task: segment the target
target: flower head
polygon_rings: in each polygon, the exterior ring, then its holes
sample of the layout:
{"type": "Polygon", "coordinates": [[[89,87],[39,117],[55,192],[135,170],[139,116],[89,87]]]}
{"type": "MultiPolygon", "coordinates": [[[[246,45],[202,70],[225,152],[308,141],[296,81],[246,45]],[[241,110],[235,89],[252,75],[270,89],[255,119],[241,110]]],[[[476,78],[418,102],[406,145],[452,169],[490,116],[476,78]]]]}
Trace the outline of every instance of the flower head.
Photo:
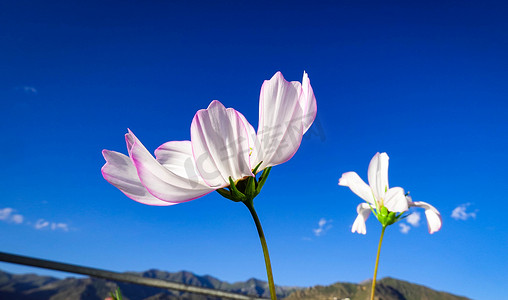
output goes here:
{"type": "Polygon", "coordinates": [[[357,208],[358,216],[353,225],[352,232],[357,232],[362,234],[366,234],[366,229],[365,222],[369,215],[371,210],[375,213],[377,218],[384,226],[391,225],[399,219],[402,213],[408,210],[408,204],[404,194],[404,190],[399,187],[389,188],[388,183],[388,162],[389,158],[386,153],[376,153],[369,164],[368,175],[369,186],[354,172],[348,172],[343,174],[339,181],[339,185],[343,186],[347,186],[357,195],[367,202],[360,204],[357,208]]]}
{"type": "Polygon", "coordinates": [[[366,234],[366,229],[365,222],[372,211],[384,227],[396,222],[402,218],[405,211],[412,206],[424,207],[429,226],[429,232],[432,233],[440,229],[441,225],[441,218],[438,211],[432,206],[424,202],[412,202],[410,196],[406,197],[403,189],[399,187],[389,188],[388,181],[388,168],[389,158],[386,153],[376,153],[369,164],[368,173],[369,186],[354,172],[348,172],[343,174],[339,181],[339,185],[343,186],[347,186],[356,194],[366,202],[358,205],[357,208],[358,215],[352,226],[352,232],[357,232],[362,234],[366,234]]]}
{"type": "Polygon", "coordinates": [[[149,205],[170,205],[192,200],[217,190],[224,196],[237,201],[238,196],[247,192],[252,196],[256,196],[267,177],[256,179],[256,173],[264,170],[263,175],[268,175],[269,168],[289,160],[295,154],[301,143],[302,137],[314,121],[317,109],[315,97],[307,74],[304,73],[302,82],[287,82],[279,71],[271,79],[264,82],[261,89],[260,98],[259,124],[257,132],[241,113],[232,108],[225,108],[223,104],[215,100],[211,102],[207,109],[198,110],[191,122],[191,141],[170,141],[160,146],[153,157],[130,129],[125,136],[129,156],[111,150],[103,150],[103,156],[107,160],[101,171],[105,179],[133,200],[149,205]],[[237,184],[242,188],[236,189],[237,184]]]}

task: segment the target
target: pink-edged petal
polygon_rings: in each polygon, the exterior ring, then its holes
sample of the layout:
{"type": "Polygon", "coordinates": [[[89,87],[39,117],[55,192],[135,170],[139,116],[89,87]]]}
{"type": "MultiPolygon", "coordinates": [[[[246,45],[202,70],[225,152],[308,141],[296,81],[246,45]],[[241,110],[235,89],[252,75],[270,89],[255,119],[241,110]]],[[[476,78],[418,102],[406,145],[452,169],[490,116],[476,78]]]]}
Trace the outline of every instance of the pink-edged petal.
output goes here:
{"type": "Polygon", "coordinates": [[[378,152],[374,156],[371,161],[369,165],[368,172],[368,178],[369,184],[373,191],[376,199],[380,199],[386,197],[384,196],[388,189],[388,170],[389,158],[387,154],[378,152]]]}
{"type": "Polygon", "coordinates": [[[170,141],[158,147],[155,151],[156,160],[163,166],[171,172],[178,176],[187,179],[191,187],[202,187],[207,188],[206,184],[199,174],[193,156],[191,142],[189,141],[170,141]]]}
{"type": "Polygon", "coordinates": [[[300,101],[302,94],[302,88],[299,82],[287,82],[279,71],[271,79],[264,82],[262,86],[260,95],[259,118],[259,124],[257,134],[259,144],[257,162],[263,161],[260,167],[261,170],[267,167],[277,165],[285,162],[291,158],[296,152],[300,145],[304,131],[304,112],[301,106],[300,101]]]}
{"type": "Polygon", "coordinates": [[[339,180],[339,185],[348,187],[357,195],[364,200],[370,203],[375,206],[375,200],[373,196],[371,188],[361,179],[357,173],[353,172],[348,172],[343,174],[339,180]]]}
{"type": "Polygon", "coordinates": [[[412,206],[420,207],[425,209],[425,214],[427,219],[428,225],[428,229],[431,234],[440,230],[442,226],[442,219],[440,214],[438,210],[434,207],[426,202],[416,201],[417,202],[412,202],[412,206]]]}
{"type": "Polygon", "coordinates": [[[317,105],[315,96],[312,88],[310,84],[310,81],[306,72],[304,72],[302,83],[302,94],[300,98],[300,104],[302,108],[303,112],[303,119],[304,133],[310,128],[315,119],[317,112],[317,105]]]}
{"type": "MultiPolygon", "coordinates": [[[[130,130],[126,136],[127,144],[131,146],[129,152],[136,168],[140,180],[144,187],[153,195],[161,200],[178,203],[192,200],[216,190],[206,185],[197,185],[196,182],[191,180],[185,176],[181,176],[161,165],[148,151],[135,136],[130,130]]],[[[185,160],[178,163],[185,165],[185,160]]]]}
{"type": "MultiPolygon", "coordinates": [[[[245,126],[246,129],[249,148],[249,164],[251,168],[252,169],[256,167],[257,163],[259,163],[257,160],[257,151],[259,143],[257,137],[256,132],[253,127],[247,120],[244,115],[237,111],[238,116],[245,126]]],[[[260,171],[262,170],[258,170],[258,172],[260,171]]]]}
{"type": "Polygon", "coordinates": [[[169,202],[163,201],[151,195],[141,183],[133,163],[131,159],[125,155],[114,151],[103,150],[102,153],[106,161],[106,163],[101,170],[103,177],[110,183],[121,191],[127,196],[132,199],[143,204],[157,206],[166,206],[174,204],[169,202]]]}
{"type": "Polygon", "coordinates": [[[386,192],[383,204],[390,212],[403,212],[408,210],[408,202],[406,199],[403,189],[399,187],[395,187],[390,189],[386,192]]]}
{"type": "Polygon", "coordinates": [[[352,233],[366,234],[366,225],[365,223],[370,214],[371,210],[370,205],[366,203],[362,203],[357,206],[357,209],[358,215],[353,224],[352,229],[352,233]]]}
{"type": "Polygon", "coordinates": [[[225,187],[229,185],[229,176],[234,180],[240,179],[246,176],[253,176],[249,160],[249,155],[251,151],[249,147],[249,136],[247,127],[244,123],[245,118],[242,119],[237,111],[231,108],[226,109],[219,101],[214,100],[207,109],[198,110],[191,124],[191,141],[197,168],[201,176],[208,185],[215,188],[225,187]]]}

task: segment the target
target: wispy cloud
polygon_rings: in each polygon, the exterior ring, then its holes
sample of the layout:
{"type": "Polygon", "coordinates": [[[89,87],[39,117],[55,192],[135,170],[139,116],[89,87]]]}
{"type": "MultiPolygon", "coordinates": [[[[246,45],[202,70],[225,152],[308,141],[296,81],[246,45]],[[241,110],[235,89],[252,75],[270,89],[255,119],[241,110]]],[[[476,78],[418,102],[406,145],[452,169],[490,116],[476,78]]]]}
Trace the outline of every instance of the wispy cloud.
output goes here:
{"type": "Polygon", "coordinates": [[[407,234],[410,230],[411,228],[412,227],[406,224],[401,222],[402,223],[399,223],[400,230],[403,234],[407,234]]]}
{"type": "Polygon", "coordinates": [[[19,224],[23,223],[24,219],[25,218],[21,215],[19,214],[14,214],[15,210],[13,208],[7,207],[6,208],[0,209],[0,221],[4,221],[5,222],[19,224]]]}
{"type": "Polygon", "coordinates": [[[408,223],[415,227],[419,226],[421,218],[421,217],[419,212],[412,212],[406,219],[407,223],[408,223]]]}
{"type": "Polygon", "coordinates": [[[50,222],[43,219],[40,219],[35,223],[34,228],[38,230],[46,229],[57,230],[61,230],[66,232],[70,230],[69,229],[68,224],[64,223],[60,223],[50,222]]]}
{"type": "Polygon", "coordinates": [[[24,224],[28,226],[32,227],[38,230],[46,229],[56,231],[58,230],[67,232],[70,229],[68,223],[58,222],[51,222],[41,218],[34,223],[28,220],[25,220],[25,217],[23,215],[16,213],[15,209],[8,207],[4,208],[0,208],[0,221],[8,223],[20,224],[24,224]]]}
{"type": "Polygon", "coordinates": [[[54,230],[60,230],[67,231],[69,230],[68,225],[69,224],[63,223],[52,223],[51,225],[51,229],[54,230]]]}
{"type": "Polygon", "coordinates": [[[331,221],[332,223],[332,220],[328,220],[324,218],[321,218],[318,223],[318,228],[314,229],[313,228],[314,235],[318,237],[323,235],[329,230],[332,228],[331,221]]]}
{"type": "Polygon", "coordinates": [[[45,219],[40,219],[35,223],[34,228],[38,230],[41,229],[42,229],[49,226],[49,222],[44,220],[45,219]]]}
{"type": "Polygon", "coordinates": [[[22,93],[24,93],[28,95],[36,95],[38,94],[38,90],[35,87],[31,86],[19,86],[14,89],[24,92],[22,93]]]}
{"type": "Polygon", "coordinates": [[[464,203],[455,208],[452,212],[451,217],[456,220],[466,220],[472,218],[476,218],[478,210],[476,210],[472,212],[467,212],[468,207],[472,204],[470,203],[464,203]]]}

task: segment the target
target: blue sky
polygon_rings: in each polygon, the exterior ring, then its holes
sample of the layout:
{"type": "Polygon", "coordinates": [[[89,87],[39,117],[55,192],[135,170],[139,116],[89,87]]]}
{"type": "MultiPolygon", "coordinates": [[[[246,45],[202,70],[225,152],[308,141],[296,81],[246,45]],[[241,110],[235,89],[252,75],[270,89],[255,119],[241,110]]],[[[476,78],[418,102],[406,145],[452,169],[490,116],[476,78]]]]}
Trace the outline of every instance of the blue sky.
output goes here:
{"type": "MultiPolygon", "coordinates": [[[[506,194],[508,84],[508,7],[504,2],[476,1],[402,1],[262,2],[234,1],[194,2],[150,1],[3,1],[0,5],[0,115],[2,170],[0,174],[0,251],[118,271],[156,269],[171,271],[186,270],[236,282],[253,277],[266,279],[261,248],[247,208],[213,193],[194,201],[170,207],[150,207],[132,201],[103,179],[99,170],[103,164],[102,148],[126,153],[124,135],[129,127],[151,152],[166,141],[189,139],[192,115],[215,99],[242,112],[256,129],[261,82],[280,70],[288,80],[301,80],[304,69],[309,75],[318,102],[318,116],[296,155],[286,163],[273,168],[268,181],[255,202],[268,241],[276,284],[306,286],[344,281],[358,282],[371,277],[381,225],[373,218],[368,219],[366,236],[350,233],[360,198],[336,183],[343,172],[355,171],[366,180],[368,162],[377,151],[390,155],[389,184],[409,190],[414,200],[432,203],[443,215],[443,230],[429,236],[423,211],[416,227],[405,221],[406,234],[398,223],[388,228],[381,255],[379,277],[390,276],[477,299],[501,299],[506,293],[508,231],[501,202],[506,194]]],[[[0,269],[12,272],[32,272],[62,276],[69,275],[2,263],[0,269]]]]}

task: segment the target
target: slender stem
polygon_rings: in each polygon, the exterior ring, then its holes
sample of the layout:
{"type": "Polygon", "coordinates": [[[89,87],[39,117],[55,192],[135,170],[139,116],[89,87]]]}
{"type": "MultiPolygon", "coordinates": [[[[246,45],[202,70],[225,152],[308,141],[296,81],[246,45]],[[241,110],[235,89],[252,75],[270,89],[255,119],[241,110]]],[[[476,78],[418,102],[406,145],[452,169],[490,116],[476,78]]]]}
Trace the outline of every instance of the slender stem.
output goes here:
{"type": "Polygon", "coordinates": [[[254,220],[258,233],[262,247],[264,256],[267,274],[271,299],[273,300],[277,300],[274,282],[269,255],[265,237],[263,232],[262,227],[256,212],[253,205],[253,201],[244,201],[243,203],[247,206],[254,220]]]}
{"type": "Polygon", "coordinates": [[[374,300],[375,292],[376,279],[377,275],[379,260],[382,243],[384,234],[386,227],[387,226],[383,226],[379,242],[376,259],[374,272],[372,284],[371,296],[370,300],[374,300]]]}

